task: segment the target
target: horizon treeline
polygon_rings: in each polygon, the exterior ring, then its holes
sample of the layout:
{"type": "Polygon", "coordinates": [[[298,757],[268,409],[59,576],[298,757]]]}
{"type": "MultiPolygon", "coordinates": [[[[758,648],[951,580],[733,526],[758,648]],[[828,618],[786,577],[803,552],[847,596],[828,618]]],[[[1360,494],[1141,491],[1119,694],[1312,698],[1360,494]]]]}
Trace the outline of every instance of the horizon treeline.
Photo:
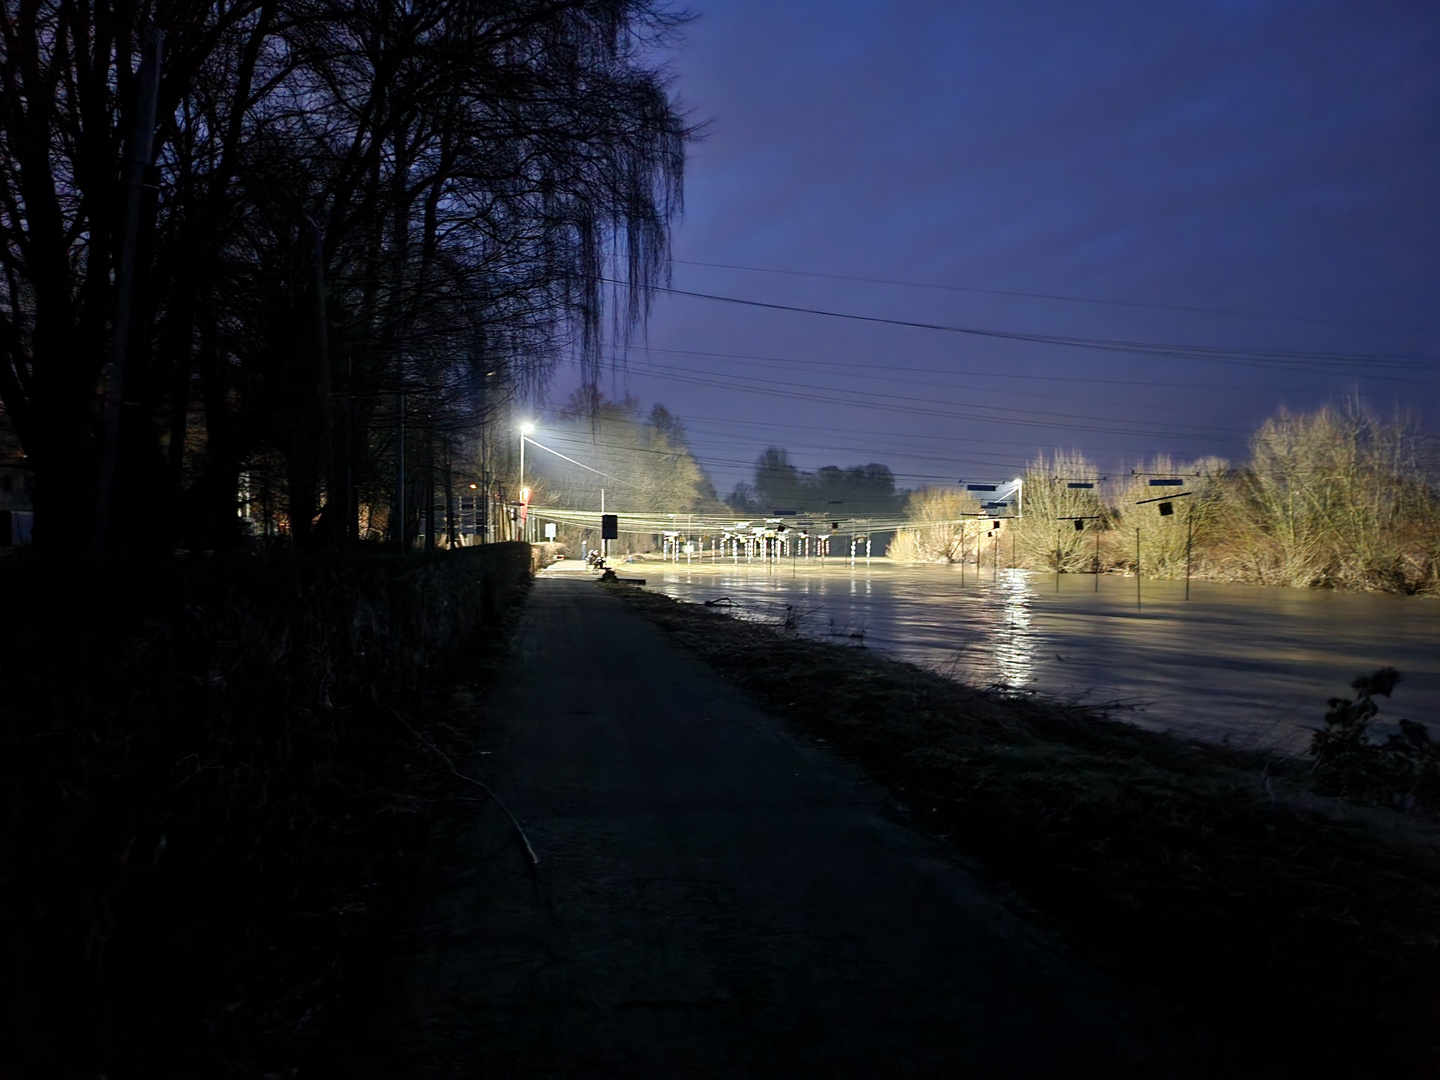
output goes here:
{"type": "Polygon", "coordinates": [[[769,513],[777,509],[787,508],[819,515],[832,514],[849,518],[894,518],[905,502],[905,492],[897,491],[894,474],[888,466],[878,463],[850,467],[826,466],[813,471],[802,470],[790,461],[787,450],[771,445],[756,460],[753,481],[740,481],[725,502],[738,513],[769,513]]]}
{"type": "Polygon", "coordinates": [[[1249,461],[1236,465],[1214,457],[1184,463],[1164,455],[1139,464],[1131,472],[1085,488],[1073,485],[1097,479],[1098,470],[1081,452],[1059,452],[1036,459],[1023,475],[1023,517],[1002,522],[1001,541],[992,536],[992,517],[979,517],[979,504],[965,492],[931,488],[911,493],[905,512],[916,525],[897,534],[891,556],[909,561],[999,560],[1001,565],[1064,573],[1125,572],[1160,578],[1191,576],[1228,582],[1410,593],[1440,593],[1440,478],[1433,441],[1402,419],[1384,420],[1355,404],[1302,414],[1283,413],[1265,422],[1251,439],[1249,461]],[[1153,480],[1181,480],[1183,484],[1155,486],[1153,480]]]}
{"type": "Polygon", "coordinates": [[[474,457],[477,434],[520,393],[539,389],[558,359],[576,357],[593,380],[603,341],[637,326],[663,269],[671,222],[679,207],[687,130],[656,57],[681,20],[659,0],[515,0],[319,6],[281,0],[160,7],[148,26],[148,6],[16,0],[4,20],[0,78],[0,407],[34,477],[35,540],[41,547],[83,549],[108,536],[116,549],[222,548],[242,541],[237,492],[246,491],[302,545],[331,545],[382,534],[403,544],[434,497],[441,464],[474,457]]]}

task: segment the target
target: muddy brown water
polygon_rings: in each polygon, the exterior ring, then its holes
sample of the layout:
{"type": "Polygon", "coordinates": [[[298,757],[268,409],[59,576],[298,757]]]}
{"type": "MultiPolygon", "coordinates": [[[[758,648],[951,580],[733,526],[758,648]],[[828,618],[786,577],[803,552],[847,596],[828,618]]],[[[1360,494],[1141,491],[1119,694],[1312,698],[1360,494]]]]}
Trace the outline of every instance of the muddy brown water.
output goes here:
{"type": "Polygon", "coordinates": [[[1404,675],[1391,703],[1382,703],[1381,720],[1414,719],[1440,735],[1440,599],[1192,582],[1187,602],[1184,582],[1141,579],[1138,608],[1134,577],[1071,575],[1054,576],[1015,570],[983,571],[946,566],[794,559],[785,562],[643,563],[630,568],[654,589],[693,603],[728,597],[738,615],[778,623],[788,620],[802,633],[876,648],[980,685],[996,684],[1094,704],[1116,704],[1116,715],[1144,726],[1241,746],[1303,752],[1312,730],[1322,724],[1328,698],[1346,693],[1353,677],[1389,664],[1404,675]]]}

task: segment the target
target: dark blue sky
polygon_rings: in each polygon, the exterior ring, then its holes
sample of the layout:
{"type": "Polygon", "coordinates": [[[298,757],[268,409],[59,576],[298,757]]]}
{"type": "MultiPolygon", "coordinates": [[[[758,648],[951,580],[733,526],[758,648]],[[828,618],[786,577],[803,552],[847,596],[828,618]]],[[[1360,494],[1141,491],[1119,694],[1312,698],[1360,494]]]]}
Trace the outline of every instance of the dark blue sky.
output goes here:
{"type": "Polygon", "coordinates": [[[885,461],[905,485],[1006,476],[1040,450],[1080,448],[1110,473],[1151,454],[1244,456],[1245,435],[1280,408],[1309,409],[1354,389],[1384,412],[1405,404],[1433,430],[1440,415],[1439,360],[1440,310],[1440,6],[1430,2],[1037,2],[724,0],[701,10],[672,61],[678,93],[694,119],[711,123],[689,156],[685,218],[675,233],[675,289],[888,318],[1040,335],[1151,342],[1232,350],[1213,362],[853,322],[668,295],[657,299],[646,340],[606,384],[681,414],[718,488],[727,492],[767,444],[785,445],[803,468],[885,461]],[[1392,357],[1368,365],[1232,355],[1262,351],[1392,357]],[[698,262],[840,276],[820,277],[720,268],[698,262]],[[926,283],[947,288],[854,281],[842,277],[926,283]]]}

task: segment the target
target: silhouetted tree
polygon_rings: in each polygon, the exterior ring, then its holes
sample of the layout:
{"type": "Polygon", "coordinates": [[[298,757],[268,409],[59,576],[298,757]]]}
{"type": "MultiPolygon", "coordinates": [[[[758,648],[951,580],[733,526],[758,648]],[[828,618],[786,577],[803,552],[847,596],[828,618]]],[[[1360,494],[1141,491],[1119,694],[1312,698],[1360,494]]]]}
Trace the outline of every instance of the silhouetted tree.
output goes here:
{"type": "MultiPolygon", "coordinates": [[[[495,372],[506,388],[539,384],[553,359],[575,353],[593,377],[606,327],[607,278],[623,281],[611,323],[619,331],[643,317],[649,289],[661,275],[670,219],[678,209],[686,130],[646,53],[678,24],[655,0],[422,0],[408,5],[315,5],[295,0],[165,7],[157,17],[166,33],[152,169],[136,254],[141,269],[127,369],[122,498],[163,539],[182,516],[193,544],[225,543],[237,538],[236,493],[243,472],[269,454],[284,460],[290,527],[320,543],[354,535],[357,494],[394,466],[404,425],[418,424],[419,444],[484,416],[474,388],[478,372],[495,372]]],[[[16,0],[0,18],[0,396],[37,474],[37,539],[50,546],[87,544],[92,528],[100,428],[96,398],[117,313],[114,274],[122,238],[122,134],[132,125],[137,41],[146,7],[16,0]]]]}
{"type": "Polygon", "coordinates": [[[732,495],[730,504],[738,510],[767,512],[782,508],[837,515],[848,518],[878,518],[894,516],[900,511],[903,496],[896,491],[894,476],[888,466],[876,463],[844,469],[836,466],[825,466],[813,473],[803,472],[789,460],[788,451],[773,446],[766,449],[756,461],[753,485],[741,483],[732,495]]]}

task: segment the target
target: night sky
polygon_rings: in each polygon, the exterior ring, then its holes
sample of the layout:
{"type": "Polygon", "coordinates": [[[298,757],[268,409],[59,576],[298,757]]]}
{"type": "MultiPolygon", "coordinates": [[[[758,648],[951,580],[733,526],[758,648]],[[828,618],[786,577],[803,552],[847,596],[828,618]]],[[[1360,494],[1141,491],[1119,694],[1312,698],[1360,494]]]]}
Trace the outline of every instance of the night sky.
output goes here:
{"type": "MultiPolygon", "coordinates": [[[[1304,411],[1354,392],[1382,413],[1404,405],[1433,432],[1440,413],[1440,87],[1440,6],[1430,2],[932,2],[724,0],[701,9],[671,60],[678,97],[707,134],[691,148],[671,285],[678,290],[887,319],[1019,334],[1218,350],[1207,360],[847,320],[676,295],[658,296],[647,333],[604,379],[606,393],[662,403],[685,419],[698,455],[723,494],[746,475],[763,447],[782,444],[802,468],[884,461],[904,486],[1010,477],[1039,451],[1081,449],[1110,475],[1157,453],[1244,459],[1247,434],[1282,407],[1304,411]]],[[[565,375],[551,384],[551,401],[565,397],[565,375]]]]}

